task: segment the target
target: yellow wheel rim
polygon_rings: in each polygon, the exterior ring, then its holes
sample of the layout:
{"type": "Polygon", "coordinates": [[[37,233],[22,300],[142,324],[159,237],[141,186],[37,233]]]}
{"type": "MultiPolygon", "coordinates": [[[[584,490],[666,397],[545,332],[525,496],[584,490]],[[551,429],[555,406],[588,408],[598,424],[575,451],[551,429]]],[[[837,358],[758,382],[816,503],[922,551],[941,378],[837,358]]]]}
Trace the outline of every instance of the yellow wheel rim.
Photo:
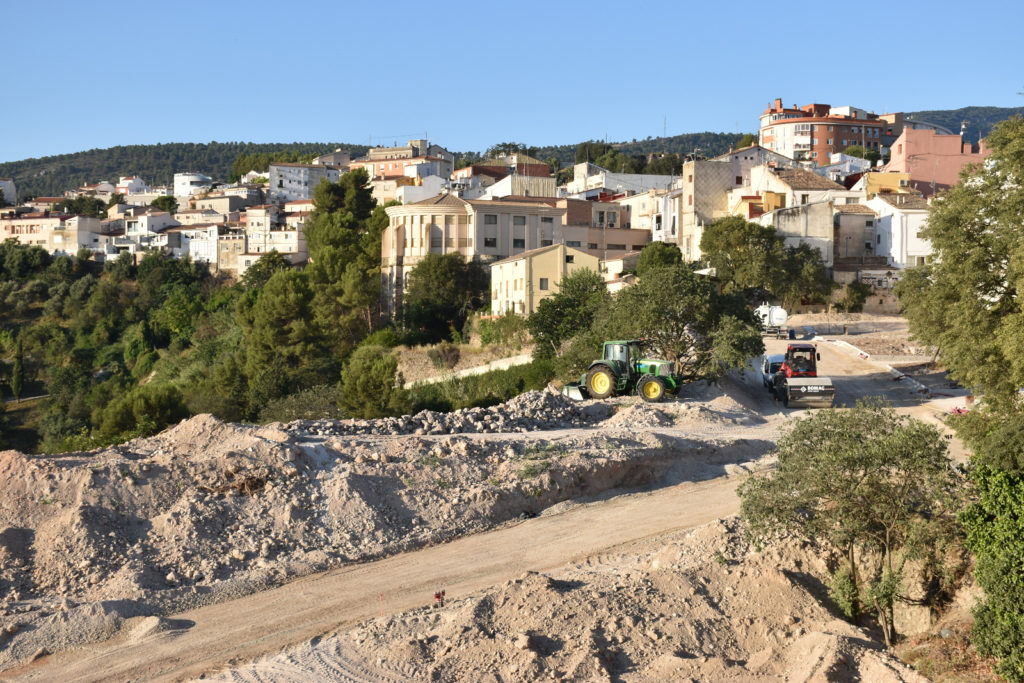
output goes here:
{"type": "Polygon", "coordinates": [[[598,394],[602,394],[606,392],[610,389],[610,378],[606,373],[600,372],[594,375],[591,380],[591,387],[594,392],[598,394]]]}
{"type": "Polygon", "coordinates": [[[656,381],[652,381],[645,383],[643,390],[644,396],[649,399],[656,399],[660,397],[661,393],[661,388],[656,381]]]}

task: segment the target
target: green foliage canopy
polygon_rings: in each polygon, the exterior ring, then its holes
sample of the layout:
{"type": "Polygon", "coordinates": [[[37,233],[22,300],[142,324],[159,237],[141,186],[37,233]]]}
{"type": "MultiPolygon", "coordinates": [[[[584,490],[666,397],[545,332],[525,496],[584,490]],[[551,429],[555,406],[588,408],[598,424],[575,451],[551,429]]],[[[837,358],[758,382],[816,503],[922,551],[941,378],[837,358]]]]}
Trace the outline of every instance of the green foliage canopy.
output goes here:
{"type": "Polygon", "coordinates": [[[906,559],[919,559],[934,576],[945,575],[946,550],[957,543],[958,532],[953,520],[962,500],[962,481],[950,471],[945,439],[934,426],[898,415],[893,408],[877,400],[860,400],[852,410],[816,410],[811,416],[794,421],[778,443],[778,465],[772,473],[754,475],[740,487],[741,513],[754,536],[766,541],[782,530],[832,547],[845,557],[843,599],[855,619],[866,606],[874,607],[888,645],[894,638],[893,605],[901,598],[902,568],[906,559]],[[864,561],[871,565],[865,576],[857,575],[864,561]]]}

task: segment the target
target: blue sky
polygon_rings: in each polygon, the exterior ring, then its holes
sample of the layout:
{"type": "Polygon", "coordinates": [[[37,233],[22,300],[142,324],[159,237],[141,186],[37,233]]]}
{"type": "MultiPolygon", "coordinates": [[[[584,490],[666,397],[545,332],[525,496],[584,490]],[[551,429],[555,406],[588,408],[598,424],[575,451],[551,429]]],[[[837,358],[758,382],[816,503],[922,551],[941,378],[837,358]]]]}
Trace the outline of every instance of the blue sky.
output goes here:
{"type": "Polygon", "coordinates": [[[1024,23],[1024,3],[1016,1],[864,3],[746,2],[456,2],[206,2],[111,4],[40,1],[8,3],[4,10],[4,94],[0,99],[0,162],[119,145],[190,141],[335,141],[386,144],[424,135],[454,151],[479,150],[510,139],[537,146],[604,138],[615,141],[661,135],[665,124],[669,135],[698,131],[753,132],[759,113],[777,96],[788,105],[815,102],[857,106],[877,112],[956,108],[969,105],[1024,106],[1020,28],[1024,23]]]}

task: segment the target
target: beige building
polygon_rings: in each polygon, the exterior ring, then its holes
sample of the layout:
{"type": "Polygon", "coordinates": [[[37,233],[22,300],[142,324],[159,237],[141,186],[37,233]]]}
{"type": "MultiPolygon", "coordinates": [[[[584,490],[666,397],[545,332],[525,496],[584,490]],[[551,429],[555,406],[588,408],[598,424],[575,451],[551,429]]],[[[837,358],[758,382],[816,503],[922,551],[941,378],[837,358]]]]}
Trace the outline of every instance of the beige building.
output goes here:
{"type": "Polygon", "coordinates": [[[563,278],[574,272],[585,269],[599,272],[599,259],[583,251],[560,244],[553,245],[527,251],[491,264],[491,309],[493,314],[515,313],[525,315],[535,312],[540,301],[554,294],[563,278]]]}
{"type": "Polygon", "coordinates": [[[544,201],[512,200],[464,200],[449,193],[414,203],[386,208],[389,224],[382,236],[382,309],[392,315],[397,311],[408,274],[427,254],[441,254],[460,253],[464,258],[491,262],[563,241],[563,211],[544,201]]]}
{"type": "Polygon", "coordinates": [[[45,212],[37,212],[17,213],[12,211],[0,213],[0,240],[13,239],[24,245],[35,245],[41,247],[51,254],[56,255],[60,254],[73,256],[82,248],[99,250],[99,235],[102,229],[101,220],[92,217],[45,212]]]}

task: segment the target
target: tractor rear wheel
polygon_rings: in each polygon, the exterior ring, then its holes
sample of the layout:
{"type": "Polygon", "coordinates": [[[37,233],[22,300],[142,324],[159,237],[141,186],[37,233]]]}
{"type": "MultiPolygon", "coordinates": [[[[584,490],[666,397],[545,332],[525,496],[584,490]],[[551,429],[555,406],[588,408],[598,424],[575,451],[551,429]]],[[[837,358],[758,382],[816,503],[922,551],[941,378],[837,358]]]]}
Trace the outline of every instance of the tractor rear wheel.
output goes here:
{"type": "Polygon", "coordinates": [[[656,377],[648,376],[640,380],[638,387],[638,392],[644,401],[649,402],[659,402],[664,399],[666,392],[666,388],[662,380],[656,377]]]}
{"type": "Polygon", "coordinates": [[[611,371],[606,367],[595,367],[588,372],[586,380],[586,387],[592,397],[602,399],[611,396],[614,392],[616,384],[615,378],[611,371]]]}

